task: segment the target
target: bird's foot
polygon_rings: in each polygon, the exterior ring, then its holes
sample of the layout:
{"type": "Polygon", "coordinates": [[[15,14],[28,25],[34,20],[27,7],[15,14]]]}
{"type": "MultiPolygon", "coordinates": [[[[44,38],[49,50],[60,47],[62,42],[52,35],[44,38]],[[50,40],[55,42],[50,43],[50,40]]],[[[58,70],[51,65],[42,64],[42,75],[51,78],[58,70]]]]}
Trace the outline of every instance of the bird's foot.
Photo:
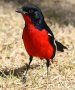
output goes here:
{"type": "Polygon", "coordinates": [[[27,77],[23,76],[22,81],[24,83],[26,83],[26,78],[27,77]]]}
{"type": "Polygon", "coordinates": [[[26,75],[24,71],[22,78],[22,82],[25,83],[26,83],[26,75]]]}
{"type": "Polygon", "coordinates": [[[26,76],[23,75],[22,78],[22,82],[25,83],[26,83],[26,76]]]}

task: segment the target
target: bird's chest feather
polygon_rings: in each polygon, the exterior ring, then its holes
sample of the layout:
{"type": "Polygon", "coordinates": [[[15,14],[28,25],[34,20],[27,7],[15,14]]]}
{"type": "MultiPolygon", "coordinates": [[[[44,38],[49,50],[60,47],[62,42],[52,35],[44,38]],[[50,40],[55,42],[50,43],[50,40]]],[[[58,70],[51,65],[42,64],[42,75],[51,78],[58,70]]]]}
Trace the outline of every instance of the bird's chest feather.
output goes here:
{"type": "Polygon", "coordinates": [[[45,54],[49,53],[50,55],[50,51],[53,49],[49,42],[48,35],[47,33],[44,29],[40,31],[39,29],[38,31],[38,29],[31,25],[29,25],[29,26],[24,28],[23,35],[23,41],[26,49],[29,54],[30,55],[35,56],[39,56],[40,54],[40,57],[45,57],[45,55],[48,56],[45,54]]]}

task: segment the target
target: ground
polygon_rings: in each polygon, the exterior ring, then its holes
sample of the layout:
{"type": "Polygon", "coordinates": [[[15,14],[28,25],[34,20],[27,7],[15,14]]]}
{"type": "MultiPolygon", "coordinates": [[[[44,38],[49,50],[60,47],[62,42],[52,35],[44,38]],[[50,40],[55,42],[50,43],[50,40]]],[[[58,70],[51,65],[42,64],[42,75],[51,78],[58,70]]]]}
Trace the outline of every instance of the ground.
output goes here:
{"type": "MultiPolygon", "coordinates": [[[[0,1],[0,90],[75,90],[75,32],[74,21],[73,24],[70,23],[67,25],[64,24],[60,25],[60,22],[50,20],[45,16],[46,21],[48,25],[52,30],[57,40],[61,42],[63,44],[68,47],[68,50],[65,50],[63,53],[57,52],[55,57],[54,60],[53,64],[49,67],[49,75],[47,79],[47,76],[46,63],[44,59],[42,60],[39,59],[34,57],[34,59],[31,65],[30,70],[29,70],[27,75],[27,79],[26,83],[23,83],[22,80],[22,75],[24,71],[25,68],[26,70],[26,65],[28,62],[29,57],[26,51],[25,50],[22,39],[22,30],[24,26],[24,22],[22,16],[19,14],[18,14],[15,12],[16,8],[20,6],[18,3],[14,4],[11,0],[8,4],[8,2],[0,1]]],[[[41,4],[41,6],[45,6],[43,5],[41,4]]],[[[68,1],[70,0],[66,0],[68,1]]],[[[61,20],[60,18],[59,20],[61,20]]]]}

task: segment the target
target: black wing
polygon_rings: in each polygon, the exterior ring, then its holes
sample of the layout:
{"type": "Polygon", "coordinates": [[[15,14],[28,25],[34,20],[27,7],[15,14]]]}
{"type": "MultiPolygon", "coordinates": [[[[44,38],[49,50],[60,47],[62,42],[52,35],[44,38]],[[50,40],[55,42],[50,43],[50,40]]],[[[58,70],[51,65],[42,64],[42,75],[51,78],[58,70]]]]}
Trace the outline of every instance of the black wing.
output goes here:
{"type": "Polygon", "coordinates": [[[47,30],[48,34],[50,34],[54,40],[54,36],[52,31],[51,30],[45,22],[44,20],[43,24],[45,29],[47,30]]]}
{"type": "Polygon", "coordinates": [[[53,54],[51,58],[52,60],[55,56],[56,52],[56,48],[57,48],[54,36],[51,30],[44,21],[44,27],[47,32],[48,32],[49,40],[50,44],[53,46],[54,50],[53,54]]]}
{"type": "MultiPolygon", "coordinates": [[[[63,52],[65,50],[63,49],[68,49],[68,48],[56,40],[55,39],[53,34],[51,30],[47,25],[48,24],[44,23],[45,29],[49,32],[47,33],[51,35],[50,39],[51,37],[53,41],[56,41],[51,44],[54,45],[57,49],[59,51],[63,52]]],[[[51,41],[50,40],[50,42],[51,42],[51,41]]]]}

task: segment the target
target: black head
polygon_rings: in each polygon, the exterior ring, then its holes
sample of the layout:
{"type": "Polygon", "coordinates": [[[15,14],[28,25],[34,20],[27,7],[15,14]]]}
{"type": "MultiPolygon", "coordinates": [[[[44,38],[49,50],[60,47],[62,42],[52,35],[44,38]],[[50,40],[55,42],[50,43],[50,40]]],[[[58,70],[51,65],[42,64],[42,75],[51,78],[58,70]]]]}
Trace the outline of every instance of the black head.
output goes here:
{"type": "Polygon", "coordinates": [[[16,10],[16,12],[24,14],[26,14],[32,17],[35,16],[34,18],[38,18],[40,16],[38,15],[43,16],[41,10],[36,6],[32,4],[27,4],[29,5],[23,6],[23,7],[16,10]]]}
{"type": "Polygon", "coordinates": [[[28,4],[28,5],[21,7],[23,8],[17,9],[17,11],[16,12],[24,14],[29,16],[33,22],[37,22],[41,23],[41,20],[45,19],[44,18],[42,13],[40,9],[36,6],[32,4],[28,4]]]}

